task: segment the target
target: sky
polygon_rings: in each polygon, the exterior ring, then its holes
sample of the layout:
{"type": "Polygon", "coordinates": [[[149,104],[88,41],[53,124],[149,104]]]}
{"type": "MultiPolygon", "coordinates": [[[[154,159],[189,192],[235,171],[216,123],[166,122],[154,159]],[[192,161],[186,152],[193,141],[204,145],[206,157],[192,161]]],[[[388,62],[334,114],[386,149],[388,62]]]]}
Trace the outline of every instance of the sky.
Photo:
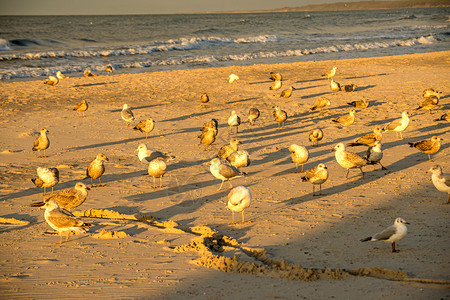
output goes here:
{"type": "Polygon", "coordinates": [[[263,10],[280,8],[285,7],[293,7],[314,4],[319,4],[337,2],[353,2],[362,0],[0,0],[0,15],[89,15],[132,14],[164,14],[183,13],[206,12],[240,11],[251,10],[263,10]]]}

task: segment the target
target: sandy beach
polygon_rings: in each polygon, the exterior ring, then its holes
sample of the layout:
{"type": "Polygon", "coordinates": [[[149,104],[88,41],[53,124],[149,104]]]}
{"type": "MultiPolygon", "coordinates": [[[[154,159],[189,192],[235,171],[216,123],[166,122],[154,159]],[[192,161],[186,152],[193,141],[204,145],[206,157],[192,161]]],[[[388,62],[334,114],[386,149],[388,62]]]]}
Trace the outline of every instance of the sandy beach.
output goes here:
{"type": "MultiPolygon", "coordinates": [[[[94,297],[98,298],[201,299],[380,299],[450,299],[449,214],[448,196],[434,188],[428,169],[437,163],[449,174],[449,122],[434,120],[449,110],[450,51],[430,53],[359,59],[197,69],[133,74],[100,74],[96,77],[70,77],[53,86],[44,85],[43,80],[0,82],[1,111],[0,142],[0,261],[2,298],[50,299],[94,297]],[[79,181],[90,186],[90,179],[84,179],[87,166],[100,152],[108,156],[102,181],[105,186],[92,188],[83,204],[71,212],[93,225],[86,234],[70,236],[69,241],[55,246],[60,239],[45,221],[44,211],[29,205],[43,200],[43,190],[32,183],[37,167],[58,167],[61,176],[54,192],[73,187],[79,181]],[[213,177],[206,164],[234,137],[242,141],[238,148],[250,152],[251,165],[243,169],[248,175],[231,180],[233,186],[244,185],[252,191],[252,202],[245,212],[245,223],[231,224],[231,212],[226,206],[229,185],[213,177]],[[403,111],[409,111],[411,122],[400,140],[394,132],[385,132],[382,137],[383,163],[387,170],[365,165],[363,179],[359,170],[350,170],[349,179],[345,180],[346,170],[337,163],[332,148],[339,142],[347,143],[400,117],[403,111]],[[305,146],[310,152],[305,171],[323,162],[328,168],[329,178],[322,186],[322,196],[312,196],[312,184],[301,181],[302,173],[296,173],[288,147],[293,143],[305,146]],[[162,188],[154,188],[145,163],[140,162],[135,151],[141,142],[151,149],[174,154],[177,159],[168,162],[162,188]],[[410,223],[407,236],[397,243],[398,253],[391,253],[390,243],[359,241],[392,225],[398,216],[410,223]],[[200,126],[212,118],[219,120],[219,132],[211,151],[199,144],[200,126]],[[433,136],[443,137],[440,150],[429,161],[427,155],[407,145],[433,136]],[[368,108],[356,108],[355,123],[344,129],[330,121],[350,111],[349,101],[369,99],[368,108]],[[442,91],[438,106],[431,113],[414,109],[423,101],[422,92],[426,87],[442,91]],[[355,92],[331,92],[329,80],[319,76],[335,66],[339,69],[333,79],[342,85],[357,84],[355,92]],[[46,151],[47,157],[39,158],[31,149],[42,127],[49,131],[50,146],[46,151]],[[155,128],[148,136],[131,128],[149,116],[155,120],[155,128]],[[227,120],[234,109],[242,120],[238,135],[230,135],[227,120]],[[272,114],[275,104],[289,114],[285,127],[279,130],[272,114]],[[269,90],[269,72],[281,72],[284,86],[278,91],[269,90]],[[309,130],[320,127],[325,134],[318,147],[312,147],[308,139],[309,130]],[[121,118],[122,104],[128,104],[136,119],[129,128],[121,118]],[[309,110],[319,97],[326,97],[332,104],[321,112],[309,110]],[[262,114],[253,127],[247,122],[248,109],[257,107],[262,114]],[[72,109],[83,98],[90,106],[83,117],[72,109]],[[296,87],[290,98],[280,98],[281,91],[291,86],[296,87]],[[210,102],[202,105],[200,98],[203,93],[209,94],[210,102]],[[240,78],[231,84],[226,80],[231,73],[240,78]]],[[[347,150],[364,156],[368,147],[358,146],[347,150]]]]}

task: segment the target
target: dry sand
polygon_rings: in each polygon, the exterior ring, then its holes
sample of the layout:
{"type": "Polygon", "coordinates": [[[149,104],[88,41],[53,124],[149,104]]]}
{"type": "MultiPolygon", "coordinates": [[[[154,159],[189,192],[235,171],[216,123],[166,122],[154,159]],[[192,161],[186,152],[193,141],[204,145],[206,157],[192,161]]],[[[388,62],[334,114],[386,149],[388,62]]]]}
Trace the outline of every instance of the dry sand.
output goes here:
{"type": "MultiPolygon", "coordinates": [[[[234,67],[68,78],[55,87],[43,85],[43,81],[1,82],[0,174],[1,298],[85,298],[92,294],[95,298],[304,299],[400,299],[450,299],[449,218],[447,196],[434,188],[426,171],[436,162],[450,172],[448,141],[449,123],[432,121],[449,108],[450,51],[390,57],[234,67]],[[55,190],[71,187],[83,178],[88,165],[99,152],[110,158],[101,181],[107,186],[90,189],[86,202],[73,212],[94,225],[87,234],[73,236],[63,245],[54,245],[59,239],[44,220],[43,211],[28,206],[42,199],[42,191],[31,183],[38,166],[60,168],[60,181],[55,190]],[[239,130],[240,148],[250,152],[252,163],[246,170],[247,176],[232,180],[233,185],[244,185],[252,191],[253,200],[246,212],[246,224],[231,225],[231,212],[225,208],[228,184],[218,191],[220,181],[213,177],[204,163],[216,155],[218,148],[229,142],[227,119],[233,109],[246,121],[250,107],[258,107],[262,114],[253,127],[244,121],[239,130]],[[338,142],[347,142],[399,117],[405,109],[414,115],[402,141],[392,132],[384,133],[383,142],[385,172],[367,165],[364,180],[358,170],[352,170],[348,180],[344,180],[346,170],[339,166],[330,150],[338,142]],[[311,156],[304,169],[312,168],[321,162],[328,166],[329,180],[322,186],[324,195],[312,197],[312,185],[301,181],[287,147],[293,143],[307,146],[311,156]],[[134,151],[141,142],[151,149],[170,152],[178,158],[168,163],[162,189],[153,189],[146,165],[139,161],[134,151]],[[358,241],[391,225],[398,215],[410,222],[408,235],[396,245],[400,253],[390,253],[390,244],[358,241]],[[145,135],[126,126],[119,114],[124,103],[129,104],[137,121],[152,117],[157,123],[146,142],[145,135]],[[198,145],[201,124],[215,117],[220,123],[219,134],[211,152],[198,145]],[[356,111],[356,122],[347,129],[336,126],[331,119],[348,112],[350,108],[346,103],[364,98],[370,100],[370,107],[356,111]],[[435,134],[444,139],[441,150],[433,155],[434,163],[407,143],[429,138],[435,134]],[[413,110],[422,100],[422,90],[432,87],[444,91],[435,114],[413,110]],[[335,65],[339,68],[334,80],[342,84],[358,84],[355,93],[331,92],[328,81],[319,76],[335,65]],[[50,145],[45,158],[38,158],[31,148],[37,133],[42,126],[49,130],[50,145]],[[288,112],[286,128],[278,130],[272,114],[274,104],[288,112]],[[309,147],[308,132],[316,126],[322,128],[325,136],[318,147],[309,147]],[[321,95],[327,97],[332,105],[322,114],[308,110],[321,95]],[[269,91],[271,71],[283,73],[283,88],[277,92],[269,91]],[[84,119],[71,109],[83,98],[90,104],[84,119]],[[296,88],[291,98],[279,98],[281,90],[292,85],[296,88]],[[200,96],[206,92],[211,99],[207,105],[200,104],[200,96]],[[230,85],[226,80],[232,72],[241,78],[230,85]]],[[[349,150],[363,155],[366,147],[358,147],[349,150]]]]}

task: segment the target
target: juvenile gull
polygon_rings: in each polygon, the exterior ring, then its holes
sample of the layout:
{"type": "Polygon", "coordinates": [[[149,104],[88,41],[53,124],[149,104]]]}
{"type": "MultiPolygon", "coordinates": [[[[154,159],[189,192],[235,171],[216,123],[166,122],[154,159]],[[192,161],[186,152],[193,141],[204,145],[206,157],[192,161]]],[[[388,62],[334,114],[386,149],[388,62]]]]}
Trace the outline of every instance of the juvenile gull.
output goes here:
{"type": "Polygon", "coordinates": [[[218,179],[222,180],[222,182],[218,190],[220,190],[222,186],[224,181],[227,180],[229,183],[231,188],[233,188],[232,183],[231,185],[230,179],[243,176],[245,173],[240,172],[237,168],[234,167],[221,162],[219,158],[215,158],[209,162],[207,163],[210,164],[210,171],[212,175],[218,179]]]}
{"type": "Polygon", "coordinates": [[[215,140],[217,134],[217,130],[213,128],[209,127],[205,127],[205,129],[202,128],[202,133],[197,137],[200,138],[200,143],[204,145],[205,145],[205,151],[207,148],[207,146],[209,146],[213,144],[215,140]]]}
{"type": "Polygon", "coordinates": [[[439,102],[439,98],[436,96],[432,96],[425,98],[422,102],[415,110],[424,109],[429,110],[430,115],[431,114],[431,110],[435,108],[438,104],[439,102]]]}
{"type": "Polygon", "coordinates": [[[148,133],[149,133],[154,129],[154,125],[155,121],[150,117],[145,120],[141,120],[133,129],[141,132],[146,134],[146,141],[148,137],[148,133]]]}
{"type": "Polygon", "coordinates": [[[351,85],[347,85],[341,86],[341,90],[345,92],[351,92],[355,91],[355,90],[357,86],[356,84],[349,84],[351,85]]]}
{"type": "Polygon", "coordinates": [[[236,151],[238,151],[238,147],[237,145],[242,143],[240,141],[234,138],[230,140],[230,143],[221,147],[218,152],[217,157],[224,159],[227,159],[230,154],[236,151]]]}
{"type": "Polygon", "coordinates": [[[408,116],[408,112],[404,111],[403,113],[402,111],[402,118],[398,119],[397,119],[386,125],[383,129],[384,132],[389,131],[394,131],[397,133],[397,137],[399,133],[401,138],[403,139],[402,132],[406,129],[409,124],[410,120],[408,116]]]}
{"type": "Polygon", "coordinates": [[[305,176],[301,177],[302,181],[305,182],[307,181],[313,184],[313,196],[315,196],[315,185],[319,185],[319,195],[321,195],[321,186],[328,178],[328,173],[326,165],[322,163],[315,167],[310,169],[305,172],[305,176]]]}
{"type": "Polygon", "coordinates": [[[351,125],[354,123],[355,119],[355,112],[357,112],[353,109],[351,109],[347,115],[343,115],[339,117],[336,119],[332,119],[333,122],[341,124],[341,125],[346,127],[351,125]]]}
{"type": "Polygon", "coordinates": [[[127,124],[127,128],[131,122],[135,120],[133,113],[130,108],[129,108],[127,104],[124,104],[121,113],[121,117],[127,124]]]}
{"type": "Polygon", "coordinates": [[[108,65],[108,67],[107,65],[105,69],[107,73],[112,73],[113,71],[113,67],[110,65],[108,65]]]}
{"type": "Polygon", "coordinates": [[[422,94],[424,98],[429,98],[427,97],[435,96],[439,98],[440,98],[440,95],[442,92],[435,90],[431,88],[427,89],[425,89],[422,94]]]}
{"type": "Polygon", "coordinates": [[[334,81],[335,80],[331,80],[330,83],[330,87],[333,92],[336,92],[341,90],[341,87],[339,83],[334,81]]]}
{"type": "Polygon", "coordinates": [[[447,112],[445,113],[438,118],[436,119],[433,120],[435,121],[445,121],[450,122],[450,114],[447,112]]]}
{"type": "Polygon", "coordinates": [[[326,72],[327,73],[322,74],[321,77],[326,77],[328,79],[332,78],[334,75],[335,77],[335,75],[337,68],[335,65],[331,70],[326,72]]]}
{"type": "Polygon", "coordinates": [[[446,204],[450,204],[450,175],[446,174],[443,173],[441,166],[437,165],[435,165],[425,172],[427,173],[432,173],[432,180],[433,184],[437,190],[448,194],[448,199],[446,204]]]}
{"type": "Polygon", "coordinates": [[[321,97],[317,99],[311,108],[311,111],[314,111],[318,109],[326,107],[330,105],[330,101],[326,98],[325,97],[321,97]]]}
{"type": "Polygon", "coordinates": [[[251,126],[255,125],[255,121],[259,118],[260,114],[260,111],[256,108],[250,108],[249,113],[248,120],[251,126]]]}
{"type": "Polygon", "coordinates": [[[280,107],[276,106],[272,108],[276,109],[273,111],[273,115],[275,119],[275,120],[278,124],[277,128],[284,128],[286,119],[287,119],[287,115],[286,111],[280,109],[280,107]],[[280,127],[281,123],[283,125],[280,127]]]}
{"type": "Polygon", "coordinates": [[[282,86],[282,81],[277,80],[273,82],[269,88],[271,90],[277,90],[281,88],[282,86]]]}
{"type": "Polygon", "coordinates": [[[161,158],[157,158],[150,161],[148,168],[148,174],[153,177],[153,188],[156,188],[155,178],[159,178],[160,180],[160,186],[158,187],[162,188],[162,178],[164,175],[166,171],[166,164],[161,158]]]}
{"type": "Polygon", "coordinates": [[[59,79],[57,77],[53,76],[48,76],[50,77],[44,80],[44,84],[48,85],[55,86],[59,83],[59,79]]]}
{"type": "Polygon", "coordinates": [[[228,78],[228,82],[231,83],[232,83],[240,78],[238,77],[240,76],[238,76],[234,74],[230,74],[228,78]]]}
{"type": "Polygon", "coordinates": [[[40,153],[43,149],[44,153],[44,158],[45,156],[45,150],[49,147],[50,143],[50,142],[46,134],[50,132],[45,128],[42,128],[40,131],[40,135],[34,142],[34,144],[32,148],[33,151],[38,151],[38,157],[41,157],[40,153]]]}
{"type": "Polygon", "coordinates": [[[343,143],[339,143],[330,151],[336,151],[335,154],[336,161],[344,168],[347,169],[346,179],[348,179],[349,169],[359,168],[362,174],[362,178],[364,178],[364,171],[363,173],[362,168],[365,164],[366,166],[367,161],[358,155],[354,153],[346,151],[343,143]]]}
{"type": "Polygon", "coordinates": [[[61,71],[57,71],[56,73],[56,77],[60,80],[68,78],[69,77],[63,74],[62,73],[61,71]]]}
{"type": "Polygon", "coordinates": [[[201,130],[202,132],[206,131],[212,128],[217,136],[218,130],[218,121],[216,119],[212,118],[211,120],[207,122],[202,125],[201,130]]]}
{"type": "Polygon", "coordinates": [[[347,104],[352,106],[356,108],[367,108],[369,105],[369,101],[365,99],[361,99],[363,100],[358,100],[350,102],[347,103],[347,104]]]}
{"type": "Polygon", "coordinates": [[[383,156],[383,153],[381,147],[381,143],[378,139],[377,141],[375,141],[374,145],[368,148],[366,155],[364,158],[367,160],[367,164],[371,164],[374,165],[374,170],[375,168],[375,164],[379,163],[382,168],[382,170],[388,170],[381,164],[381,160],[383,156]]]}
{"type": "Polygon", "coordinates": [[[94,179],[99,179],[99,187],[102,187],[101,180],[101,176],[104,174],[105,170],[104,161],[109,161],[109,160],[103,153],[99,153],[93,161],[89,164],[87,169],[86,172],[86,177],[83,179],[91,178],[91,187],[94,187],[93,182],[94,179]]]}
{"type": "Polygon", "coordinates": [[[85,69],[84,72],[84,76],[86,77],[90,77],[99,76],[93,73],[88,69],[85,69]]]}
{"type": "Polygon", "coordinates": [[[303,172],[303,164],[307,162],[309,157],[309,153],[307,149],[303,146],[295,145],[297,144],[293,144],[289,146],[289,151],[291,152],[291,156],[292,162],[294,162],[296,166],[296,173],[298,173],[298,165],[301,164],[302,168],[301,172],[303,172]]]}
{"type": "Polygon", "coordinates": [[[207,93],[203,93],[201,96],[200,101],[202,103],[208,103],[209,101],[209,95],[208,97],[207,93]]]}
{"type": "Polygon", "coordinates": [[[312,144],[312,146],[318,146],[318,142],[322,140],[323,138],[323,131],[319,128],[314,128],[316,129],[312,129],[309,134],[309,140],[312,144]]]}
{"type": "Polygon", "coordinates": [[[407,233],[407,228],[405,224],[410,224],[401,218],[399,217],[395,220],[394,225],[388,227],[382,231],[370,237],[365,238],[360,240],[361,242],[372,241],[382,241],[392,243],[392,253],[398,252],[395,247],[395,243],[402,239],[407,233]]]}
{"type": "Polygon", "coordinates": [[[376,141],[380,141],[382,138],[381,128],[378,126],[376,126],[373,131],[372,133],[369,133],[361,137],[357,138],[354,139],[354,142],[348,144],[348,146],[372,146],[374,145],[376,141]]]}
{"type": "Polygon", "coordinates": [[[244,210],[250,206],[252,196],[250,190],[247,188],[243,186],[238,186],[234,188],[233,188],[228,195],[227,200],[227,206],[232,212],[232,224],[235,224],[234,213],[237,212],[241,212],[242,214],[242,223],[244,223],[244,210]]]}
{"type": "Polygon", "coordinates": [[[30,180],[36,185],[36,186],[44,189],[44,194],[42,195],[45,195],[47,186],[52,188],[52,194],[53,192],[53,188],[59,181],[59,170],[56,168],[52,168],[38,167],[37,170],[37,177],[30,180]]]}
{"type": "Polygon", "coordinates": [[[279,96],[282,97],[287,98],[291,97],[292,93],[292,92],[295,88],[292,86],[287,89],[282,91],[281,95],[279,96]]]}
{"type": "Polygon", "coordinates": [[[240,117],[237,115],[236,111],[233,110],[231,113],[230,117],[228,119],[228,124],[230,127],[230,133],[233,133],[233,127],[237,128],[236,129],[236,135],[238,132],[238,126],[239,126],[241,122],[240,117]]]}
{"type": "Polygon", "coordinates": [[[249,157],[249,153],[247,151],[243,150],[239,150],[230,154],[226,159],[227,161],[231,163],[232,166],[236,168],[240,168],[241,173],[243,171],[243,167],[246,167],[250,165],[251,161],[249,157]]]}
{"type": "Polygon", "coordinates": [[[270,79],[274,81],[282,81],[282,75],[280,73],[270,72],[270,79]]]}
{"type": "Polygon", "coordinates": [[[410,146],[415,148],[424,153],[428,154],[429,160],[432,161],[431,158],[430,154],[433,154],[439,151],[440,147],[441,146],[440,141],[444,139],[441,138],[436,136],[434,136],[429,140],[423,140],[418,142],[412,143],[408,143],[410,146]]]}
{"type": "Polygon", "coordinates": [[[81,100],[80,102],[76,104],[76,105],[73,109],[74,111],[78,111],[78,112],[82,113],[83,118],[85,116],[85,112],[88,108],[88,104],[86,100],[81,100]]]}
{"type": "Polygon", "coordinates": [[[51,200],[56,202],[61,208],[65,209],[70,210],[79,206],[86,200],[88,194],[87,190],[91,189],[87,187],[81,182],[77,182],[74,188],[66,189],[56,193],[52,194],[46,196],[43,202],[34,203],[30,205],[34,207],[39,207],[43,206],[51,200]]]}
{"type": "Polygon", "coordinates": [[[167,153],[162,153],[164,152],[158,151],[148,150],[147,146],[144,144],[140,144],[136,150],[133,152],[138,152],[138,157],[140,161],[144,163],[148,163],[157,158],[159,158],[167,162],[174,160],[175,160],[176,157],[167,153]]]}
{"type": "Polygon", "coordinates": [[[44,214],[45,219],[49,226],[58,232],[60,236],[60,240],[57,244],[62,244],[62,236],[63,232],[66,232],[66,242],[68,241],[70,233],[73,231],[80,233],[84,233],[89,230],[86,228],[92,226],[92,224],[86,223],[77,218],[71,213],[65,209],[61,209],[58,204],[53,200],[49,200],[44,206],[46,210],[44,214]]]}

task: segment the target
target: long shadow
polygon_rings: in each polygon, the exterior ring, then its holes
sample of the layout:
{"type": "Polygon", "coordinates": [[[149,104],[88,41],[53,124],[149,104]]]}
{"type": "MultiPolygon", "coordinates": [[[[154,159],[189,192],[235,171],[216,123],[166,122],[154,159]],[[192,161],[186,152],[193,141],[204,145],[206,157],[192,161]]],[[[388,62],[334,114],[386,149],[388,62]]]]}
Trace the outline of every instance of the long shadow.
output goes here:
{"type": "MultiPolygon", "coordinates": [[[[202,112],[192,114],[188,114],[183,116],[177,117],[176,118],[166,119],[159,122],[171,122],[185,120],[189,118],[206,115],[217,112],[225,110],[227,108],[223,108],[223,109],[210,110],[202,112]]],[[[200,129],[200,126],[197,128],[200,129]]]]}
{"type": "Polygon", "coordinates": [[[316,79],[304,80],[293,82],[296,83],[305,83],[309,82],[322,81],[327,80],[324,78],[318,78],[316,79]]]}
{"type": "Polygon", "coordinates": [[[85,84],[75,85],[72,87],[82,87],[97,86],[105,85],[109,84],[113,84],[118,83],[117,80],[116,82],[112,82],[108,83],[104,82],[98,83],[93,83],[85,84]]]}
{"type": "Polygon", "coordinates": [[[365,86],[359,86],[355,89],[355,93],[357,91],[362,91],[376,87],[376,85],[369,85],[365,86]]]}
{"type": "Polygon", "coordinates": [[[22,214],[15,213],[11,214],[2,216],[4,218],[12,218],[18,220],[24,220],[29,222],[28,224],[24,225],[20,225],[4,227],[0,227],[0,233],[9,232],[16,230],[19,230],[24,229],[28,227],[34,226],[38,219],[36,217],[28,215],[22,214]]]}
{"type": "Polygon", "coordinates": [[[227,104],[231,104],[244,102],[252,100],[256,100],[260,98],[256,97],[253,97],[255,98],[250,98],[238,100],[227,102],[227,104]]]}
{"type": "MultiPolygon", "coordinates": [[[[153,104],[151,105],[139,106],[135,107],[131,107],[131,108],[133,111],[142,109],[149,108],[161,105],[159,104],[153,104]]],[[[109,112],[120,112],[123,110],[121,109],[112,109],[114,110],[109,110],[109,112]]]]}
{"type": "Polygon", "coordinates": [[[321,92],[323,93],[319,93],[307,95],[301,96],[301,99],[306,99],[318,97],[325,95],[331,94],[334,92],[321,92]]]}
{"type": "Polygon", "coordinates": [[[346,79],[355,79],[364,78],[373,77],[382,76],[391,75],[388,73],[382,73],[378,74],[368,75],[359,76],[355,76],[343,78],[346,79]]]}

